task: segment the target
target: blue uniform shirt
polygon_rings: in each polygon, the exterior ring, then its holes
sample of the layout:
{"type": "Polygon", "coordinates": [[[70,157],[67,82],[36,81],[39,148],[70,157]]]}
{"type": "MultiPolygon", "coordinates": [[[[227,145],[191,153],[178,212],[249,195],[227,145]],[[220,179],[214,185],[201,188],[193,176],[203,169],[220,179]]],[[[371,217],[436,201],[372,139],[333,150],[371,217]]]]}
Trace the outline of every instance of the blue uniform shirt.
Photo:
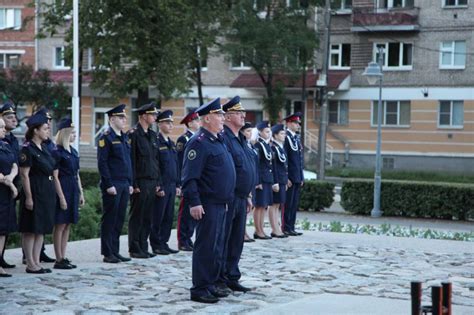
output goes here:
{"type": "Polygon", "coordinates": [[[46,140],[42,142],[46,145],[46,146],[50,154],[52,155],[54,150],[55,150],[56,146],[54,142],[49,138],[46,140]]]}
{"type": "Polygon", "coordinates": [[[198,132],[189,142],[186,146],[182,174],[182,180],[184,197],[191,207],[205,203],[220,204],[229,203],[233,200],[236,181],[236,175],[234,163],[221,135],[215,136],[202,127],[198,132]]]}
{"type": "Polygon", "coordinates": [[[167,142],[161,133],[158,134],[159,156],[159,163],[162,180],[163,184],[169,184],[174,183],[178,188],[180,185],[180,171],[178,163],[178,156],[174,142],[169,138],[167,142]]]}
{"type": "Polygon", "coordinates": [[[8,134],[6,134],[3,140],[5,142],[8,144],[13,154],[14,154],[16,163],[18,164],[19,160],[20,147],[19,144],[18,140],[11,132],[8,134]]]}
{"type": "Polygon", "coordinates": [[[113,129],[109,128],[99,137],[98,154],[98,167],[101,178],[101,188],[104,190],[114,186],[113,181],[120,181],[122,182],[127,181],[131,187],[132,185],[132,170],[130,146],[127,135],[123,133],[121,135],[117,135],[113,129]]]}
{"type": "Polygon", "coordinates": [[[189,130],[186,131],[186,132],[177,139],[176,146],[177,153],[178,159],[178,164],[181,171],[183,164],[185,147],[188,142],[194,134],[189,130]]]}
{"type": "Polygon", "coordinates": [[[285,140],[285,144],[284,147],[287,155],[288,161],[288,176],[290,180],[293,184],[298,184],[304,181],[303,172],[303,152],[301,143],[296,134],[292,133],[291,131],[287,130],[287,136],[285,140]]]}
{"type": "Polygon", "coordinates": [[[254,146],[258,153],[259,159],[258,166],[259,180],[258,184],[267,183],[273,184],[272,164],[273,156],[273,152],[269,144],[266,143],[262,138],[258,138],[258,140],[254,146]]]}
{"type": "Polygon", "coordinates": [[[236,173],[236,180],[235,195],[242,198],[246,198],[250,193],[256,184],[257,180],[254,161],[253,152],[250,152],[245,136],[239,132],[237,137],[229,127],[224,126],[224,134],[223,132],[224,141],[232,156],[235,165],[236,173]]]}
{"type": "Polygon", "coordinates": [[[274,182],[275,183],[286,185],[288,181],[288,160],[284,148],[279,145],[279,144],[274,142],[272,147],[274,154],[273,168],[274,182]]]}

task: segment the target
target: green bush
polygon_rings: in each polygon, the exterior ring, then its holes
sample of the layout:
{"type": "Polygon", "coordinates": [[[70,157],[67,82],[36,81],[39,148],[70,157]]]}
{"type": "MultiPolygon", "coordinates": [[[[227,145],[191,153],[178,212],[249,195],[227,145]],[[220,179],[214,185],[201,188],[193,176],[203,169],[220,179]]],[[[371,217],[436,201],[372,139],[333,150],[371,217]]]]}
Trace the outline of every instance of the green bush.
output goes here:
{"type": "Polygon", "coordinates": [[[99,187],[100,177],[100,176],[97,170],[92,170],[88,169],[86,170],[80,170],[80,176],[83,189],[87,189],[93,187],[99,187]]]}
{"type": "Polygon", "coordinates": [[[310,210],[319,211],[325,208],[329,208],[332,204],[334,200],[334,192],[335,184],[332,183],[313,180],[305,182],[301,192],[300,199],[300,203],[299,207],[305,210],[310,210]]]}
{"type": "Polygon", "coordinates": [[[85,205],[80,208],[79,215],[79,222],[72,226],[70,237],[70,241],[86,239],[96,238],[100,236],[100,230],[101,210],[102,204],[101,191],[97,187],[84,189],[84,197],[86,201],[85,205]]]}
{"type": "MultiPolygon", "coordinates": [[[[425,218],[454,219],[463,220],[474,218],[474,185],[419,182],[383,181],[381,191],[381,208],[385,216],[401,216],[425,218]]],[[[373,207],[373,181],[362,181],[347,181],[343,183],[341,194],[341,205],[346,211],[357,214],[363,214],[368,215],[373,207]]]]}

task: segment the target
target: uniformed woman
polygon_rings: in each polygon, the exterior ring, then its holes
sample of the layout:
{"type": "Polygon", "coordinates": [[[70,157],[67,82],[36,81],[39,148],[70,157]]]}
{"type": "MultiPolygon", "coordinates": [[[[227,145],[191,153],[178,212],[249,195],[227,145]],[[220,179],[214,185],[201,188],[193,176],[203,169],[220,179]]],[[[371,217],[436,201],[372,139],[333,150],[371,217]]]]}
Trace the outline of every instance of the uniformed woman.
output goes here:
{"type": "MultiPolygon", "coordinates": [[[[18,167],[16,163],[16,159],[15,155],[7,143],[3,141],[6,134],[5,124],[4,120],[0,117],[0,254],[3,250],[5,245],[6,235],[16,231],[16,221],[15,204],[14,200],[17,195],[17,189],[13,184],[13,180],[16,176],[18,171],[18,167]]],[[[11,275],[6,273],[2,267],[0,267],[0,277],[11,277],[11,275]]]]}
{"type": "Polygon", "coordinates": [[[54,267],[56,269],[72,269],[76,267],[65,257],[67,244],[69,238],[70,228],[71,224],[77,224],[79,217],[79,205],[84,205],[84,199],[81,181],[79,175],[79,158],[78,153],[71,145],[76,138],[76,134],[71,118],[64,118],[58,124],[58,132],[55,139],[56,147],[53,151],[53,157],[55,158],[58,170],[55,174],[55,187],[57,192],[58,198],[56,205],[55,222],[53,237],[54,248],[56,257],[56,261],[54,267]]]}
{"type": "Polygon", "coordinates": [[[280,226],[278,213],[281,207],[284,207],[286,199],[286,194],[288,178],[288,163],[286,154],[284,148],[284,143],[286,136],[284,125],[280,124],[272,126],[272,135],[273,139],[272,143],[273,157],[273,169],[274,183],[272,187],[273,193],[273,205],[269,206],[269,219],[272,230],[271,236],[277,238],[286,238],[287,236],[282,231],[280,226]]]}
{"type": "MultiPolygon", "coordinates": [[[[258,155],[256,151],[253,147],[250,141],[251,141],[252,135],[253,126],[250,122],[246,122],[244,126],[241,128],[240,132],[246,137],[247,143],[248,146],[250,150],[249,152],[253,154],[254,158],[254,160],[253,158],[255,172],[258,173],[257,162],[258,164],[258,155]]],[[[244,242],[255,242],[255,240],[249,236],[246,229],[245,228],[244,242]]],[[[255,187],[252,191],[252,203],[255,204],[255,196],[256,198],[255,187]]]]}
{"type": "Polygon", "coordinates": [[[43,242],[44,234],[49,234],[53,231],[56,202],[56,192],[53,180],[53,174],[56,169],[54,157],[52,157],[43,141],[49,138],[50,131],[47,116],[40,114],[35,114],[26,121],[28,128],[25,137],[25,143],[22,147],[20,154],[20,173],[22,181],[23,191],[20,200],[20,211],[19,230],[22,234],[22,243],[27,265],[26,272],[38,274],[51,273],[51,269],[43,268],[40,264],[40,253],[43,242]]]}
{"type": "Polygon", "coordinates": [[[273,154],[269,142],[271,138],[271,131],[269,121],[263,121],[257,124],[257,128],[260,136],[254,146],[258,153],[259,158],[258,167],[258,184],[256,188],[256,201],[254,213],[255,230],[254,237],[256,239],[270,239],[272,238],[264,233],[264,219],[265,211],[269,205],[272,205],[272,187],[273,183],[272,164],[273,154]]]}

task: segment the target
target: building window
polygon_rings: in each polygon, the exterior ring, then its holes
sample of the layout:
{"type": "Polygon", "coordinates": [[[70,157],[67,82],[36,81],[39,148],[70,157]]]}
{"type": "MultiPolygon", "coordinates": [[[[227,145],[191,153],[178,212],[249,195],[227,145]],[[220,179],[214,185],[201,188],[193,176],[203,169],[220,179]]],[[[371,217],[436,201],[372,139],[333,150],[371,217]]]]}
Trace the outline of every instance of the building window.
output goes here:
{"type": "Polygon", "coordinates": [[[339,101],[334,101],[334,100],[329,102],[329,123],[341,125],[347,125],[348,123],[348,101],[341,100],[339,101]]]}
{"type": "Polygon", "coordinates": [[[11,9],[1,8],[0,11],[0,30],[5,29],[12,29],[17,30],[21,28],[21,9],[11,9]]]}
{"type": "Polygon", "coordinates": [[[439,108],[439,127],[463,127],[464,117],[464,106],[463,101],[440,101],[439,108]]]}
{"type": "Polygon", "coordinates": [[[0,69],[12,68],[20,65],[20,54],[15,54],[1,53],[0,56],[0,69]]]}
{"type": "Polygon", "coordinates": [[[70,68],[65,65],[64,56],[65,47],[63,46],[59,47],[55,47],[54,50],[54,68],[59,69],[68,69],[70,68]]]}
{"type": "Polygon", "coordinates": [[[334,44],[336,45],[331,45],[331,49],[330,53],[331,55],[331,59],[330,68],[335,69],[349,69],[350,67],[351,51],[351,45],[349,44],[334,44]]]}
{"type": "Polygon", "coordinates": [[[396,8],[410,8],[414,7],[414,0],[377,0],[377,8],[385,9],[396,8]]]}
{"type": "Polygon", "coordinates": [[[383,157],[383,169],[394,169],[395,165],[394,162],[394,158],[390,157],[383,157]]]}
{"type": "Polygon", "coordinates": [[[376,43],[374,46],[374,50],[373,54],[375,62],[378,62],[378,50],[380,47],[383,48],[383,59],[384,69],[389,70],[411,70],[413,61],[412,57],[413,49],[413,44],[409,43],[399,43],[396,42],[392,43],[376,43]]]}
{"type": "MultiPolygon", "coordinates": [[[[408,127],[410,124],[410,101],[383,101],[382,106],[382,126],[389,126],[408,127]]],[[[372,108],[372,126],[377,126],[377,120],[378,102],[374,101],[372,108]]]]}
{"type": "Polygon", "coordinates": [[[467,6],[468,4],[468,0],[443,0],[443,3],[444,7],[452,7],[463,6],[467,6]]]}
{"type": "Polygon", "coordinates": [[[466,41],[447,41],[441,43],[440,54],[440,69],[464,69],[466,64],[466,41]]]}
{"type": "Polygon", "coordinates": [[[241,53],[232,56],[231,61],[231,69],[236,70],[247,70],[251,69],[250,62],[249,64],[248,58],[245,57],[243,52],[239,52],[241,53]]]}
{"type": "Polygon", "coordinates": [[[338,10],[351,10],[352,8],[352,0],[340,0],[335,3],[335,9],[338,10]]]}

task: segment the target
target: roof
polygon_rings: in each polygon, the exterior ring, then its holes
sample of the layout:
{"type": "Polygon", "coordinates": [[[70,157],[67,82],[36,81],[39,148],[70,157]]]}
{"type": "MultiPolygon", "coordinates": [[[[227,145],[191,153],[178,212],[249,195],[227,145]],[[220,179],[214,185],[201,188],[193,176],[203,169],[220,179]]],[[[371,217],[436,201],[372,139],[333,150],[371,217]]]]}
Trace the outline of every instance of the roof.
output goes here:
{"type": "MultiPolygon", "coordinates": [[[[230,87],[241,88],[264,88],[264,85],[258,74],[254,73],[243,73],[236,78],[230,85],[230,87]]],[[[332,70],[328,72],[328,84],[330,89],[337,89],[342,82],[350,75],[351,71],[350,70],[338,71],[332,70]]],[[[292,81],[288,75],[275,75],[275,82],[283,82],[287,88],[301,88],[303,84],[302,83],[302,79],[301,77],[295,81],[292,81]]],[[[312,71],[308,71],[306,75],[306,87],[315,87],[320,74],[316,74],[312,71]]]]}

